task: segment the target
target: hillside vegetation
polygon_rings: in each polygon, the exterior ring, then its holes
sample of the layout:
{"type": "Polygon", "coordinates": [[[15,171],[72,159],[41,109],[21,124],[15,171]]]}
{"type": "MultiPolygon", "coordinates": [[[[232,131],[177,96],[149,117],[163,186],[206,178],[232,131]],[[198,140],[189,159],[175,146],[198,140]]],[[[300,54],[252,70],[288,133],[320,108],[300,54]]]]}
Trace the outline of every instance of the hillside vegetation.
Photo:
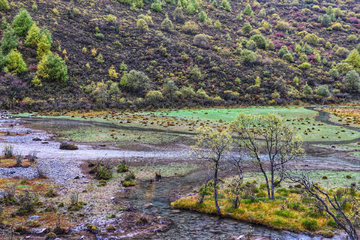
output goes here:
{"type": "Polygon", "coordinates": [[[298,1],[241,1],[161,0],[147,1],[141,0],[97,1],[93,0],[63,1],[14,1],[0,0],[0,6],[2,19],[0,98],[0,107],[8,109],[22,108],[30,110],[122,108],[138,109],[143,108],[209,106],[215,105],[254,104],[270,105],[281,104],[295,104],[320,102],[337,103],[357,98],[360,88],[360,57],[359,52],[360,4],[355,1],[322,1],[314,0],[298,1]]]}

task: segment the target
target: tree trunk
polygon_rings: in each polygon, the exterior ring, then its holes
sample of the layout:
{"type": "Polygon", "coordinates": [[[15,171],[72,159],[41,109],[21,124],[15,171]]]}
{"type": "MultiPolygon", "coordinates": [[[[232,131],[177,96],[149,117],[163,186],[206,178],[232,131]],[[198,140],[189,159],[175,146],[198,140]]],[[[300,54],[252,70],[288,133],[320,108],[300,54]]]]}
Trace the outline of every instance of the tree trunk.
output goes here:
{"type": "Polygon", "coordinates": [[[207,190],[208,184],[210,179],[207,179],[205,185],[204,189],[204,193],[200,195],[202,196],[201,197],[199,201],[199,204],[203,203],[205,195],[207,190]]]}
{"type": "Polygon", "coordinates": [[[275,199],[274,194],[274,175],[273,166],[271,169],[271,199],[274,200],[275,199]]]}
{"type": "Polygon", "coordinates": [[[215,167],[214,180],[214,196],[215,204],[217,212],[217,216],[218,214],[220,217],[221,213],[220,208],[218,203],[217,188],[218,172],[218,162],[215,167]]]}

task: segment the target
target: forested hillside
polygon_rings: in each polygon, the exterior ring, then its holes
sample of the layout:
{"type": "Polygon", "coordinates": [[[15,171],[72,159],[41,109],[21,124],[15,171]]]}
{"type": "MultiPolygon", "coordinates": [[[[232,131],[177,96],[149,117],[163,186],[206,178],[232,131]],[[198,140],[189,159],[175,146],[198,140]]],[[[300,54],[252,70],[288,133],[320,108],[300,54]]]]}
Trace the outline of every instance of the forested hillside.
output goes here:
{"type": "Polygon", "coordinates": [[[145,109],[163,107],[182,107],[245,104],[259,104],[264,105],[313,103],[320,102],[334,103],[356,99],[360,90],[359,68],[360,64],[359,46],[360,16],[360,4],[355,1],[322,1],[314,0],[298,1],[242,1],[160,0],[148,1],[140,0],[98,1],[94,0],[62,1],[14,1],[0,0],[2,21],[1,40],[0,107],[6,109],[21,108],[31,110],[62,109],[87,109],[110,108],[145,109]]]}

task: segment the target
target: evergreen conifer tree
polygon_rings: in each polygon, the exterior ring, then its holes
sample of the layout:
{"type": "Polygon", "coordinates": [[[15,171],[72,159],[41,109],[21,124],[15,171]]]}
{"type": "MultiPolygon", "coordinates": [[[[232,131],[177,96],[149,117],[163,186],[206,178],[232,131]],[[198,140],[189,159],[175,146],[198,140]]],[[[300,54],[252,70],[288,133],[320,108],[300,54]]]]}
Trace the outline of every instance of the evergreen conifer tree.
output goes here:
{"type": "Polygon", "coordinates": [[[4,32],[3,36],[1,40],[1,49],[4,55],[7,55],[11,50],[16,48],[18,46],[17,37],[16,37],[14,29],[9,26],[4,32]]]}
{"type": "Polygon", "coordinates": [[[31,17],[28,12],[24,9],[21,9],[19,13],[15,16],[12,25],[13,27],[17,36],[21,38],[25,38],[27,36],[28,32],[33,24],[34,23],[31,17]]]}

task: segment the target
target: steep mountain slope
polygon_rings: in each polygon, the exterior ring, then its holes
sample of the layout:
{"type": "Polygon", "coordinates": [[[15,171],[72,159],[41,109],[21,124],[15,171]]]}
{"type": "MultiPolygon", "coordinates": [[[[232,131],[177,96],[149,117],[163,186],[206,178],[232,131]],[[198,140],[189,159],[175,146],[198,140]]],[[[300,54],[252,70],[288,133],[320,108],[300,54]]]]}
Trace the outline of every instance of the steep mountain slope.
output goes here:
{"type": "Polygon", "coordinates": [[[215,2],[191,0],[143,2],[139,0],[127,1],[49,1],[11,1],[9,10],[3,10],[2,14],[10,24],[22,8],[26,9],[40,28],[46,26],[52,35],[51,52],[65,60],[68,70],[69,79],[65,82],[52,79],[41,79],[38,66],[41,58],[37,54],[37,46],[26,45],[26,38],[19,38],[17,47],[29,69],[21,74],[6,75],[2,67],[0,104],[4,109],[17,107],[37,109],[58,108],[95,108],[112,107],[136,109],[141,108],[227,104],[282,104],[321,101],[324,97],[329,103],[338,102],[350,97],[356,98],[360,88],[357,84],[358,76],[345,77],[349,70],[358,70],[360,59],[358,52],[354,51],[352,57],[343,62],[358,43],[360,5],[353,1],[312,1],[302,2],[295,1],[246,2],[229,1],[215,2]],[[41,85],[33,80],[37,75],[41,85]]]}

